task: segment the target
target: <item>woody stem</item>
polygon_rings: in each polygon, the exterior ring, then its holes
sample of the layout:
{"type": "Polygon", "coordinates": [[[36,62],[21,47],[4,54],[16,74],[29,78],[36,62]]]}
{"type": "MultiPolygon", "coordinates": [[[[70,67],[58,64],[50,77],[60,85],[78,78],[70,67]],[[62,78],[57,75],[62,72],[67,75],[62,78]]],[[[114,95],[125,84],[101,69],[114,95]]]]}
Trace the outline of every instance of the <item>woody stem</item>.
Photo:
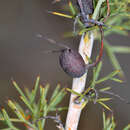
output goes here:
{"type": "MultiPolygon", "coordinates": [[[[70,99],[69,107],[66,121],[66,125],[65,130],[77,130],[78,125],[80,117],[81,111],[82,111],[81,106],[81,104],[76,104],[75,105],[74,100],[77,96],[72,93],[70,99]]],[[[86,53],[89,58],[91,56],[94,39],[94,36],[92,32],[90,32],[85,35],[85,34],[82,35],[79,47],[79,52],[83,58],[86,64],[88,64],[88,60],[86,58],[86,53]]],[[[82,93],[83,89],[84,91],[86,81],[87,73],[82,76],[83,77],[78,78],[74,78],[73,80],[72,87],[73,90],[79,93],[82,93]]]]}

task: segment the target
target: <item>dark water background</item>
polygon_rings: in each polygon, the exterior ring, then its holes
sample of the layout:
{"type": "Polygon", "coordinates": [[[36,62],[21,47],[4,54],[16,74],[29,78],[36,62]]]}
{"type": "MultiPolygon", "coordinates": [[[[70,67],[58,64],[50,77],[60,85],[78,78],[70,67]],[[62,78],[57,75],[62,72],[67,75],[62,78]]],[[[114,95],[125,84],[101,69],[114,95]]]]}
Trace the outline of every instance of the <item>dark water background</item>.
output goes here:
{"type": "MultiPolygon", "coordinates": [[[[37,75],[40,74],[41,78],[41,84],[45,84],[48,81],[51,85],[50,92],[52,92],[55,87],[57,83],[61,83],[63,87],[66,85],[71,87],[72,79],[65,74],[60,67],[58,61],[58,54],[43,54],[42,51],[47,50],[56,49],[57,47],[35,37],[38,33],[45,34],[59,41],[68,42],[68,45],[73,48],[78,48],[79,38],[75,38],[63,39],[62,35],[64,32],[71,31],[73,26],[71,25],[73,24],[71,20],[56,16],[46,13],[47,10],[58,10],[62,11],[61,7],[63,3],[51,5],[52,0],[1,0],[0,3],[0,104],[6,107],[6,102],[8,98],[14,99],[18,100],[18,95],[17,91],[13,88],[11,82],[11,78],[15,79],[21,87],[28,87],[31,89],[33,85],[37,75]]],[[[79,130],[102,130],[102,109],[100,105],[94,105],[90,103],[87,107],[83,112],[80,121],[79,130]]],[[[130,55],[124,54],[120,55],[117,55],[126,76],[127,81],[123,84],[119,84],[111,82],[104,83],[103,86],[113,86],[113,91],[118,94],[127,99],[130,100],[130,68],[129,70],[130,62],[130,55]]],[[[120,130],[126,125],[130,122],[130,106],[117,99],[112,102],[109,102],[109,105],[113,108],[118,128],[116,129],[120,130]]],[[[108,38],[109,42],[114,45],[129,45],[130,39],[129,37],[124,37],[117,35],[113,35],[108,38]]],[[[108,74],[109,72],[113,70],[111,65],[104,53],[103,60],[103,71],[101,74],[101,76],[108,74]]],[[[48,130],[55,129],[55,125],[52,121],[48,121],[46,129],[48,130]]],[[[69,97],[68,97],[61,103],[65,106],[68,106],[69,97]]],[[[61,114],[63,122],[65,121],[66,111],[61,114]]],[[[96,54],[96,45],[93,51],[93,55],[96,54]]],[[[91,79],[91,74],[89,76],[91,79]]]]}

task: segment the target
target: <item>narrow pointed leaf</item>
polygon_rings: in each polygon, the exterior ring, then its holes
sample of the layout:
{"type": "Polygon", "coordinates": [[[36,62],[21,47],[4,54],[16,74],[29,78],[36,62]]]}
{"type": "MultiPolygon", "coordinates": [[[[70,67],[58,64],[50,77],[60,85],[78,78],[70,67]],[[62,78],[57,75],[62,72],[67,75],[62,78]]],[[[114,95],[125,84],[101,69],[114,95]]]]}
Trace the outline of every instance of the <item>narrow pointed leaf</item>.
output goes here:
{"type": "Polygon", "coordinates": [[[50,89],[50,84],[46,84],[45,87],[44,93],[44,97],[45,99],[48,93],[49,87],[50,89]]]}
{"type": "Polygon", "coordinates": [[[56,108],[50,108],[50,111],[59,111],[68,110],[68,107],[60,107],[56,108]]]}
{"type": "Polygon", "coordinates": [[[72,19],[73,17],[73,16],[61,13],[57,12],[47,11],[50,13],[54,15],[61,16],[63,17],[72,19]]]}
{"type": "Polygon", "coordinates": [[[80,23],[81,27],[84,27],[82,30],[80,30],[78,34],[81,35],[86,32],[89,31],[95,30],[99,28],[96,26],[94,26],[90,28],[85,28],[83,24],[82,22],[80,23]]]}
{"type": "MultiPolygon", "coordinates": [[[[12,122],[22,123],[24,122],[19,119],[15,118],[10,118],[11,123],[12,122]]],[[[6,119],[2,118],[0,120],[3,121],[6,119]]]]}
{"type": "Polygon", "coordinates": [[[22,115],[22,114],[11,100],[8,100],[8,103],[9,107],[13,109],[14,111],[14,112],[21,121],[23,121],[23,123],[25,123],[31,127],[34,128],[36,127],[30,123],[26,120],[24,116],[26,115],[22,115]]]}
{"type": "Polygon", "coordinates": [[[24,99],[21,95],[20,98],[22,100],[32,113],[33,113],[33,109],[30,104],[26,99],[25,101],[25,97],[24,99]]]}
{"type": "Polygon", "coordinates": [[[108,75],[102,78],[97,81],[96,80],[96,84],[98,84],[110,79],[116,75],[121,71],[117,70],[115,71],[114,71],[108,75]]]}
{"type": "Polygon", "coordinates": [[[106,50],[108,56],[113,66],[116,70],[120,70],[120,73],[118,74],[120,77],[124,77],[124,73],[115,55],[111,49],[110,45],[106,42],[108,41],[104,41],[104,47],[106,50]]]}
{"type": "Polygon", "coordinates": [[[24,90],[30,102],[32,99],[32,94],[29,90],[28,88],[24,88],[24,90]]]}
{"type": "Polygon", "coordinates": [[[102,102],[111,100],[113,98],[101,98],[96,101],[98,102],[102,102]]]}
{"type": "Polygon", "coordinates": [[[14,126],[13,125],[11,121],[10,122],[10,118],[7,113],[5,109],[2,109],[3,116],[7,124],[11,129],[16,130],[20,130],[18,129],[14,126]]]}
{"type": "Polygon", "coordinates": [[[81,108],[82,109],[87,105],[88,101],[87,99],[86,101],[82,103],[81,108]]]}
{"type": "Polygon", "coordinates": [[[107,128],[106,126],[107,129],[111,123],[111,117],[108,117],[106,120],[106,124],[107,128]]]}
{"type": "Polygon", "coordinates": [[[113,130],[115,129],[116,125],[115,121],[114,120],[114,116],[112,114],[112,126],[113,130]]]}
{"type": "Polygon", "coordinates": [[[95,80],[97,80],[101,71],[102,66],[102,62],[99,62],[99,63],[96,69],[95,76],[95,80]]]}
{"type": "Polygon", "coordinates": [[[38,88],[40,79],[40,76],[38,76],[35,83],[34,90],[32,90],[32,98],[31,103],[32,105],[35,99],[38,88]]]}
{"type": "Polygon", "coordinates": [[[105,108],[110,111],[112,112],[112,111],[107,105],[102,102],[97,102],[100,104],[105,108]]]}
{"type": "Polygon", "coordinates": [[[76,14],[75,8],[74,7],[71,1],[69,1],[70,12],[71,12],[74,17],[76,14]]]}
{"type": "Polygon", "coordinates": [[[109,78],[112,80],[119,83],[123,83],[123,80],[122,80],[115,78],[109,78]]]}
{"type": "Polygon", "coordinates": [[[20,88],[15,81],[12,81],[13,84],[16,89],[25,100],[27,100],[26,96],[24,94],[20,88]]]}
{"type": "Polygon", "coordinates": [[[92,18],[95,20],[99,13],[102,3],[106,1],[104,0],[98,0],[98,2],[94,11],[92,18]]]}
{"type": "Polygon", "coordinates": [[[105,87],[107,88],[103,88],[99,90],[101,92],[106,91],[111,89],[111,87],[105,87]]]}
{"type": "Polygon", "coordinates": [[[60,88],[60,84],[58,84],[53,93],[51,97],[50,101],[54,99],[53,98],[58,94],[60,88]]]}
{"type": "Polygon", "coordinates": [[[40,111],[43,110],[45,109],[43,108],[47,108],[45,106],[47,105],[47,101],[46,98],[47,92],[49,88],[49,86],[46,86],[44,89],[41,85],[40,88],[40,96],[41,94],[40,103],[40,111]]]}
{"type": "Polygon", "coordinates": [[[14,102],[15,105],[18,110],[19,108],[19,111],[23,113],[24,115],[25,113],[24,107],[23,109],[17,102],[14,102]]]}
{"type": "Polygon", "coordinates": [[[60,103],[60,102],[63,98],[65,95],[66,94],[65,89],[62,89],[56,97],[54,98],[53,99],[50,103],[48,107],[49,111],[51,107],[55,107],[56,105],[60,103]]]}
{"type": "Polygon", "coordinates": [[[0,120],[3,119],[3,116],[1,112],[0,113],[0,120]]]}
{"type": "Polygon", "coordinates": [[[106,120],[105,112],[103,110],[103,124],[104,130],[105,130],[106,126],[106,122],[105,124],[106,120]]]}
{"type": "Polygon", "coordinates": [[[112,51],[115,53],[130,53],[130,47],[129,46],[125,47],[127,46],[112,46],[112,51]]]}
{"type": "Polygon", "coordinates": [[[112,128],[112,124],[111,122],[107,128],[109,130],[115,130],[112,128]]]}
{"type": "Polygon", "coordinates": [[[78,96],[80,96],[82,95],[77,92],[71,89],[67,88],[66,89],[66,90],[78,96]]]}

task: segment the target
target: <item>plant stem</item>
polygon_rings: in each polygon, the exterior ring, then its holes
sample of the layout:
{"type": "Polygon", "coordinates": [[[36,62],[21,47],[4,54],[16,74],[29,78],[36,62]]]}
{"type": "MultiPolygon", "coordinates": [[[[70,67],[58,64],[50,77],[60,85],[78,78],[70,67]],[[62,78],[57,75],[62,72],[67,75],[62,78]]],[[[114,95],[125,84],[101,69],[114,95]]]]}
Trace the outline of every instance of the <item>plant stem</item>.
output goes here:
{"type": "MultiPolygon", "coordinates": [[[[67,116],[65,130],[77,130],[78,124],[80,117],[80,116],[82,109],[82,104],[75,104],[74,101],[75,97],[76,99],[76,95],[72,94],[71,94],[69,107],[67,116]]],[[[94,38],[94,33],[92,32],[88,32],[85,37],[84,39],[84,36],[85,34],[82,35],[79,47],[79,52],[83,58],[86,64],[88,64],[88,61],[85,55],[87,55],[90,59],[91,55],[93,46],[94,38]]],[[[86,74],[79,78],[77,78],[73,79],[72,90],[77,92],[80,93],[84,90],[86,81],[87,73],[86,74]]],[[[98,15],[102,4],[105,0],[99,0],[94,11],[92,18],[93,19],[95,20],[98,15]]]]}
{"type": "MultiPolygon", "coordinates": [[[[77,96],[72,93],[71,94],[70,101],[67,117],[66,121],[66,125],[65,130],[77,130],[78,124],[80,117],[80,116],[82,109],[82,104],[76,104],[75,105],[74,100],[77,96]]],[[[94,36],[92,32],[87,33],[86,35],[84,34],[82,35],[79,47],[79,52],[83,58],[86,64],[88,64],[88,59],[87,61],[86,55],[90,58],[92,51],[93,44],[94,40],[94,36]],[[84,36],[85,35],[85,38],[84,36]]],[[[78,78],[74,78],[73,81],[72,85],[72,89],[77,92],[80,93],[84,90],[86,81],[87,73],[82,76],[83,77],[78,78]]]]}

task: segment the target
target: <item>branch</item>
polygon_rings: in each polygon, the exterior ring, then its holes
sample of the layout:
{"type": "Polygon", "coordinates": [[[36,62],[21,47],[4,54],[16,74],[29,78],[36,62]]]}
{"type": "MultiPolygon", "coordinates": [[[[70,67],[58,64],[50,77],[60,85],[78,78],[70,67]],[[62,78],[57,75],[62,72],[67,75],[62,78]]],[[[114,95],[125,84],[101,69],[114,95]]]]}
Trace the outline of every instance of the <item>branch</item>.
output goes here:
{"type": "MultiPolygon", "coordinates": [[[[66,125],[65,130],[77,130],[79,119],[80,119],[80,115],[82,110],[81,108],[82,104],[76,104],[73,102],[76,97],[76,95],[72,94],[71,94],[69,107],[66,121],[66,125]]],[[[85,34],[82,35],[79,47],[79,52],[83,58],[86,64],[88,63],[88,61],[85,56],[86,55],[90,58],[91,56],[94,39],[94,35],[93,32],[89,32],[85,37],[84,39],[84,36],[85,34]]],[[[72,89],[77,92],[80,93],[84,90],[86,81],[87,73],[86,74],[79,78],[77,78],[73,79],[72,89]]],[[[98,15],[100,9],[102,4],[105,0],[99,0],[94,11],[92,18],[93,19],[95,20],[98,15]]]]}
{"type": "MultiPolygon", "coordinates": [[[[80,117],[81,112],[82,110],[81,108],[82,104],[76,104],[74,103],[74,99],[75,99],[77,95],[74,95],[72,92],[71,94],[70,101],[67,117],[66,123],[66,127],[65,130],[77,130],[78,124],[80,117]]],[[[79,52],[83,58],[86,64],[88,64],[88,61],[85,55],[88,55],[86,56],[91,57],[92,50],[94,39],[93,33],[91,32],[87,34],[86,35],[84,33],[83,35],[82,35],[79,47],[79,52]],[[85,36],[85,37],[84,39],[84,34],[85,36]]],[[[83,77],[78,78],[74,78],[73,80],[72,89],[77,92],[80,93],[84,90],[86,81],[87,73],[82,76],[83,77]]]]}

